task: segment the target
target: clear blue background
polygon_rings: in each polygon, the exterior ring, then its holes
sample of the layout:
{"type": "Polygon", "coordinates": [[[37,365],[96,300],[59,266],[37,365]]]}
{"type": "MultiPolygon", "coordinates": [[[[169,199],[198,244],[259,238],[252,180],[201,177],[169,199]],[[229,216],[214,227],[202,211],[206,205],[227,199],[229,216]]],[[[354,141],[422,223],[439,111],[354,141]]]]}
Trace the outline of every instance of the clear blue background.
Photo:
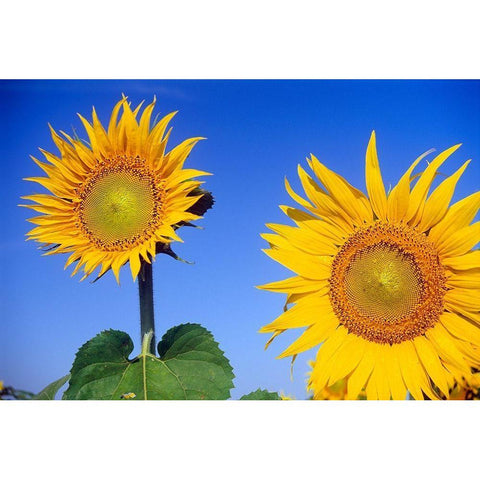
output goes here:
{"type": "Polygon", "coordinates": [[[209,139],[197,145],[188,160],[188,166],[212,172],[205,186],[215,194],[216,205],[199,223],[205,230],[181,229],[185,243],[174,246],[180,256],[196,264],[188,266],[163,255],[157,258],[154,270],[155,303],[157,335],[180,322],[199,322],[211,331],[233,365],[236,376],[233,399],[260,387],[304,398],[308,359],[314,359],[315,350],[299,355],[290,380],[290,359],[274,359],[300,332],[284,333],[264,352],[264,344],[270,336],[258,334],[258,329],[281,313],[285,296],[254,289],[254,285],[285,278],[292,274],[260,252],[265,243],[259,236],[267,222],[287,222],[277,205],[293,203],[283,188],[285,175],[298,187],[296,168],[310,152],[364,191],[364,154],[372,128],[376,130],[379,155],[385,184],[394,184],[417,156],[432,147],[440,150],[462,141],[463,146],[441,169],[449,175],[467,159],[474,159],[458,185],[454,200],[478,190],[480,175],[480,81],[111,81],[0,81],[1,119],[1,194],[0,281],[1,303],[0,338],[0,379],[16,387],[36,391],[69,371],[76,349],[103,329],[113,328],[127,331],[139,346],[137,285],[132,283],[129,268],[122,269],[120,288],[110,273],[97,283],[79,282],[80,276],[71,277],[63,268],[66,256],[43,257],[33,242],[24,242],[31,212],[18,207],[20,196],[42,191],[36,185],[21,178],[43,174],[29,158],[30,153],[40,158],[38,146],[57,153],[49,134],[47,121],[58,130],[83,132],[77,112],[89,118],[93,104],[104,124],[123,91],[135,104],[157,95],[157,112],[164,114],[177,109],[170,147],[190,136],[204,136],[209,139]]]}

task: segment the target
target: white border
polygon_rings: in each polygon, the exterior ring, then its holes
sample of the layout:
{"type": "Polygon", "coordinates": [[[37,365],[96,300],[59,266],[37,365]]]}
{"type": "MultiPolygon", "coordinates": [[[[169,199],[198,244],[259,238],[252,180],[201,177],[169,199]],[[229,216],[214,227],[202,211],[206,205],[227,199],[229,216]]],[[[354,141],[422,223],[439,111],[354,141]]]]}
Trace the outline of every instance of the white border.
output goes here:
{"type": "Polygon", "coordinates": [[[278,1],[243,0],[239,2],[227,2],[223,0],[129,1],[122,0],[112,1],[85,0],[77,3],[69,3],[59,0],[45,0],[41,2],[8,2],[3,6],[0,36],[2,51],[0,78],[149,78],[160,79],[187,78],[476,78],[480,77],[478,57],[479,34],[478,23],[478,3],[473,0],[437,1],[404,0],[398,1],[362,0],[317,1],[312,0],[278,1]]]}
{"type": "Polygon", "coordinates": [[[174,478],[179,479],[202,478],[214,479],[299,478],[353,478],[357,479],[432,478],[474,478],[477,467],[479,415],[477,402],[360,402],[316,402],[306,401],[224,402],[220,401],[194,402],[12,402],[0,404],[1,431],[2,477],[41,478],[47,473],[50,479],[63,478],[174,478]]]}
{"type": "MultiPolygon", "coordinates": [[[[479,33],[475,1],[459,0],[455,2],[407,0],[401,2],[369,1],[244,1],[240,2],[208,1],[135,2],[86,0],[72,4],[60,1],[45,0],[41,2],[9,2],[3,6],[0,39],[2,47],[1,78],[429,78],[480,78],[478,57],[479,33]]],[[[2,476],[65,478],[248,478],[299,478],[332,476],[339,478],[454,478],[475,475],[478,443],[479,415],[477,402],[148,402],[144,403],[80,402],[0,402],[0,443],[2,476]]]]}

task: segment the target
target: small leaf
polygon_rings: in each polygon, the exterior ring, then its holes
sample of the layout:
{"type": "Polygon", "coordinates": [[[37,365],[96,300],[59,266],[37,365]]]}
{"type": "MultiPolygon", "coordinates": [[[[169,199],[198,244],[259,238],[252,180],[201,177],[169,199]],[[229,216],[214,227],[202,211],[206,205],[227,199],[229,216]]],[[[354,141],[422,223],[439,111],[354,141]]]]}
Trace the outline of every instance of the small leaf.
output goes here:
{"type": "MultiPolygon", "coordinates": [[[[70,385],[64,395],[64,399],[130,399],[134,400],[149,399],[228,399],[234,376],[230,365],[210,333],[198,324],[186,324],[171,328],[164,336],[159,344],[160,359],[149,353],[147,348],[142,348],[142,353],[131,361],[128,357],[133,349],[133,342],[126,333],[114,330],[104,331],[81,347],[77,354],[71,370],[70,385]]],[[[150,341],[150,336],[145,341],[150,341]]]]}
{"type": "Polygon", "coordinates": [[[60,389],[70,378],[70,374],[69,374],[53,382],[47,386],[40,392],[31,399],[35,400],[54,400],[57,393],[60,389]]]}
{"type": "MultiPolygon", "coordinates": [[[[212,193],[200,187],[197,187],[186,196],[201,196],[196,203],[189,208],[186,212],[192,213],[201,217],[210,209],[213,208],[215,201],[212,193]]],[[[156,244],[156,254],[165,254],[184,263],[192,264],[192,262],[187,261],[178,256],[172,249],[170,245],[158,242],[156,244]]],[[[201,228],[190,222],[185,222],[181,221],[173,227],[176,230],[183,226],[201,228]]]]}
{"type": "Polygon", "coordinates": [[[241,397],[240,400],[281,400],[281,398],[278,393],[274,392],[270,392],[267,390],[257,389],[257,390],[241,397]]]}
{"type": "Polygon", "coordinates": [[[199,216],[203,216],[207,210],[212,209],[215,202],[214,198],[211,192],[204,189],[200,187],[198,187],[188,194],[188,196],[195,196],[202,195],[202,197],[193,205],[187,210],[189,212],[199,216]]]}
{"type": "Polygon", "coordinates": [[[178,261],[191,265],[195,263],[185,260],[177,255],[172,249],[170,245],[171,244],[165,244],[158,242],[156,244],[156,254],[165,254],[173,258],[178,261]]]}

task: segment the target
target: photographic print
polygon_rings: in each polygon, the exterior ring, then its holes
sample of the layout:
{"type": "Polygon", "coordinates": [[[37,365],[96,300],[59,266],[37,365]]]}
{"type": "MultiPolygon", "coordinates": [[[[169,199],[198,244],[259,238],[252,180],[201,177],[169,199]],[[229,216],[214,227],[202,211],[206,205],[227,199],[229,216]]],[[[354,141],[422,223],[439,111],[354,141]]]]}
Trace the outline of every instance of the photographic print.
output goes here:
{"type": "Polygon", "coordinates": [[[480,82],[476,80],[2,80],[0,84],[4,153],[2,183],[3,228],[1,256],[2,318],[0,344],[0,397],[5,400],[405,400],[478,400],[480,396],[480,190],[480,82]]]}

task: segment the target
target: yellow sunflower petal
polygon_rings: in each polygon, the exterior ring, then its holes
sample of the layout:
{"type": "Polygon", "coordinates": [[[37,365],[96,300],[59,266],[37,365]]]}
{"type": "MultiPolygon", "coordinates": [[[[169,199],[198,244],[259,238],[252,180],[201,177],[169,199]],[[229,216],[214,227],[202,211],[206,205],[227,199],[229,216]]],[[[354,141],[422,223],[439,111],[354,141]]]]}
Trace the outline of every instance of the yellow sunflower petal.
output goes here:
{"type": "Polygon", "coordinates": [[[451,275],[446,283],[450,287],[463,288],[480,290],[480,267],[478,268],[472,268],[469,270],[464,270],[457,273],[451,275]]]}
{"type": "Polygon", "coordinates": [[[375,345],[376,355],[376,360],[373,374],[372,375],[374,383],[375,381],[377,396],[378,400],[391,400],[391,395],[388,375],[390,373],[387,369],[386,360],[386,352],[390,345],[380,344],[375,345]]]}
{"type": "Polygon", "coordinates": [[[377,389],[377,380],[376,380],[378,373],[378,369],[374,368],[367,383],[365,387],[366,397],[367,395],[367,400],[378,400],[379,398],[378,392],[377,389]]]}
{"type": "Polygon", "coordinates": [[[322,297],[311,296],[286,311],[275,320],[269,324],[263,327],[258,331],[261,333],[266,333],[289,328],[294,328],[307,327],[319,322],[324,322],[325,317],[331,318],[333,314],[328,298],[322,297]]]}
{"type": "Polygon", "coordinates": [[[451,236],[460,230],[469,226],[475,217],[480,208],[480,192],[477,192],[461,200],[450,207],[443,219],[429,231],[429,238],[440,248],[444,242],[449,242],[451,236]]]}
{"type": "MultiPolygon", "coordinates": [[[[326,387],[329,378],[331,374],[332,358],[347,339],[347,330],[341,326],[329,332],[329,336],[318,350],[315,362],[315,367],[311,373],[310,380],[312,386],[315,391],[321,390],[326,387]]],[[[339,325],[337,321],[335,325],[339,325]]]]}
{"type": "Polygon", "coordinates": [[[324,261],[317,257],[299,252],[285,250],[273,249],[266,249],[268,250],[263,250],[268,256],[280,263],[297,274],[303,277],[314,280],[324,280],[330,277],[330,266],[328,262],[324,261]]]}
{"type": "Polygon", "coordinates": [[[277,357],[279,359],[297,354],[305,351],[316,346],[325,341],[326,338],[334,331],[338,324],[338,322],[334,316],[335,315],[325,315],[322,320],[307,328],[305,332],[285,350],[277,357]]]}
{"type": "Polygon", "coordinates": [[[469,310],[476,312],[480,311],[480,297],[477,292],[467,289],[460,288],[456,288],[448,291],[445,295],[445,302],[448,304],[454,304],[459,306],[464,309],[469,310]]]}
{"type": "Polygon", "coordinates": [[[464,341],[469,342],[479,347],[480,347],[480,327],[474,325],[467,320],[454,313],[446,312],[440,317],[441,324],[454,336],[464,341]]]}
{"type": "Polygon", "coordinates": [[[176,169],[182,168],[187,158],[195,146],[198,142],[206,139],[203,137],[197,137],[186,140],[178,145],[168,153],[165,157],[165,161],[160,171],[161,171],[163,175],[171,175],[176,169]]]}
{"type": "Polygon", "coordinates": [[[102,144],[97,141],[97,137],[95,133],[95,130],[91,124],[82,115],[78,114],[79,117],[88,135],[91,148],[95,155],[98,159],[102,158],[106,158],[108,155],[104,148],[102,144]]]}
{"type": "Polygon", "coordinates": [[[386,345],[384,349],[384,358],[386,373],[388,379],[392,400],[405,400],[406,398],[407,388],[403,379],[398,358],[398,350],[397,345],[386,345]]]}
{"type": "Polygon", "coordinates": [[[291,244],[297,248],[304,251],[309,254],[314,255],[333,255],[337,253],[338,249],[333,242],[326,238],[325,239],[321,238],[313,232],[305,228],[298,228],[285,225],[273,224],[266,224],[267,227],[283,237],[291,244]]]}
{"type": "Polygon", "coordinates": [[[139,132],[139,127],[138,123],[136,119],[136,114],[132,111],[129,103],[124,101],[123,106],[123,111],[122,120],[124,123],[126,143],[126,150],[128,155],[133,155],[141,151],[140,146],[138,134],[139,132]]]}
{"type": "Polygon", "coordinates": [[[452,337],[442,325],[439,322],[434,328],[427,330],[426,335],[427,339],[431,341],[437,351],[440,355],[441,359],[447,362],[466,374],[470,373],[470,368],[461,353],[456,346],[452,337]]]}
{"type": "Polygon", "coordinates": [[[367,190],[372,206],[373,211],[377,217],[382,220],[386,220],[387,210],[387,199],[379,165],[376,147],[376,141],[375,132],[373,131],[367,148],[366,157],[366,182],[367,190]]]}
{"type": "Polygon", "coordinates": [[[480,352],[478,348],[467,342],[458,342],[457,344],[458,348],[462,353],[464,357],[469,363],[473,369],[480,370],[480,352]]]}
{"type": "Polygon", "coordinates": [[[116,151],[117,148],[117,122],[119,111],[126,99],[122,98],[113,108],[109,123],[108,130],[108,136],[111,143],[114,147],[116,151]]]}
{"type": "Polygon", "coordinates": [[[470,162],[469,160],[451,176],[445,180],[435,189],[426,202],[421,220],[417,228],[422,232],[428,230],[442,219],[447,211],[449,204],[454,192],[457,182],[470,162]]]}
{"type": "Polygon", "coordinates": [[[280,209],[300,227],[305,227],[311,230],[321,236],[330,239],[337,245],[343,244],[349,233],[353,231],[351,226],[346,227],[346,224],[342,224],[347,228],[339,227],[337,222],[338,218],[335,221],[332,217],[331,221],[325,221],[298,209],[281,205],[280,209]]]}
{"type": "Polygon", "coordinates": [[[164,146],[162,143],[165,134],[166,129],[169,123],[178,112],[176,111],[170,113],[164,117],[157,123],[155,125],[150,132],[145,144],[143,150],[146,156],[153,162],[157,157],[159,153],[162,153],[164,146]]]}
{"type": "Polygon", "coordinates": [[[310,201],[314,204],[314,208],[305,207],[317,215],[328,221],[334,222],[336,224],[343,222],[350,227],[354,223],[349,213],[333,198],[322,190],[320,186],[316,184],[314,180],[307,174],[303,168],[299,165],[297,169],[302,186],[310,201]]]}
{"type": "MultiPolygon", "coordinates": [[[[328,382],[328,386],[332,385],[342,378],[343,378],[350,374],[357,366],[362,358],[363,358],[366,346],[366,342],[355,335],[349,335],[347,339],[331,358],[332,365],[330,371],[330,376],[328,382]]],[[[320,364],[318,368],[322,368],[320,364]]]]}
{"type": "Polygon", "coordinates": [[[319,179],[326,188],[328,192],[357,225],[361,225],[365,222],[372,222],[373,215],[367,199],[361,192],[350,185],[343,178],[327,168],[322,164],[318,160],[314,155],[311,155],[312,161],[312,168],[319,179]]]}
{"type": "MultiPolygon", "coordinates": [[[[324,358],[330,358],[338,349],[342,344],[348,334],[347,329],[342,326],[338,326],[338,322],[337,320],[336,325],[337,327],[321,347],[318,352],[316,362],[317,366],[324,358]]],[[[334,323],[332,320],[332,326],[334,323]]],[[[332,318],[336,319],[334,316],[332,318]]]]}
{"type": "Polygon", "coordinates": [[[48,124],[50,132],[52,139],[59,150],[61,154],[62,158],[69,159],[75,158],[75,151],[73,147],[59,135],[53,128],[50,124],[48,124]]]}
{"type": "MultiPolygon", "coordinates": [[[[275,249],[287,250],[289,251],[298,252],[299,250],[288,242],[288,240],[281,236],[276,234],[267,233],[259,235],[269,243],[270,248],[275,249]]],[[[303,252],[305,255],[307,254],[303,252]]]]}
{"type": "Polygon", "coordinates": [[[409,392],[415,400],[423,400],[424,398],[422,391],[426,393],[429,398],[434,399],[438,397],[433,391],[416,351],[413,342],[407,341],[397,345],[398,357],[402,374],[402,377],[409,392]]]}
{"type": "Polygon", "coordinates": [[[284,293],[303,293],[316,291],[322,289],[326,284],[325,282],[306,279],[302,277],[297,276],[291,277],[284,280],[273,282],[256,287],[260,289],[284,293]]]}
{"type": "Polygon", "coordinates": [[[290,185],[290,184],[286,177],[285,177],[284,181],[286,190],[287,192],[293,200],[303,207],[309,210],[311,210],[315,207],[311,204],[306,200],[295,192],[290,185]]]}
{"type": "Polygon", "coordinates": [[[463,271],[468,270],[474,268],[479,268],[480,264],[480,250],[477,250],[455,257],[447,257],[442,260],[442,264],[455,270],[459,270],[463,271]]]}
{"type": "Polygon", "coordinates": [[[130,265],[133,281],[135,281],[139,273],[141,265],[139,254],[139,252],[135,251],[134,251],[130,254],[129,259],[130,265]]]}
{"type": "Polygon", "coordinates": [[[348,383],[347,398],[350,400],[355,400],[365,386],[371,374],[375,364],[375,359],[373,349],[369,343],[365,342],[365,352],[359,363],[348,379],[348,383]]]}
{"type": "Polygon", "coordinates": [[[106,157],[110,156],[114,154],[114,150],[112,147],[106,131],[105,130],[98,118],[98,117],[94,107],[92,110],[92,123],[98,145],[99,145],[100,149],[106,157]]]}
{"type": "Polygon", "coordinates": [[[478,310],[472,309],[465,309],[465,307],[460,305],[457,303],[447,300],[445,303],[445,308],[446,312],[453,313],[461,316],[475,323],[480,325],[480,314],[478,310]]]}
{"type": "Polygon", "coordinates": [[[30,200],[38,203],[42,205],[54,207],[62,210],[71,208],[71,203],[61,198],[56,197],[51,195],[43,194],[37,194],[33,195],[22,196],[21,198],[26,200],[30,200]]]}
{"type": "Polygon", "coordinates": [[[387,202],[387,217],[389,221],[396,223],[404,219],[408,209],[409,203],[411,178],[413,170],[423,158],[433,152],[433,150],[429,150],[417,158],[406,172],[401,178],[397,185],[393,188],[388,197],[387,202]]]}
{"type": "MultiPolygon", "coordinates": [[[[66,159],[62,160],[56,156],[42,149],[40,150],[45,157],[58,171],[56,175],[54,170],[50,169],[49,171],[44,170],[48,175],[52,174],[58,177],[58,173],[61,173],[62,176],[73,184],[75,185],[81,182],[86,172],[86,171],[83,165],[78,163],[70,162],[66,159]]],[[[31,157],[35,162],[36,160],[32,155],[31,157]]],[[[36,164],[42,167],[40,163],[36,164]]]]}
{"type": "Polygon", "coordinates": [[[413,189],[410,195],[408,208],[405,219],[412,225],[416,225],[423,211],[426,198],[431,185],[434,179],[438,169],[450,155],[454,153],[462,144],[458,144],[444,151],[434,158],[432,162],[427,167],[420,177],[413,189]]]}
{"type": "Polygon", "coordinates": [[[119,274],[120,270],[121,267],[125,264],[128,259],[129,255],[128,253],[124,253],[124,254],[117,256],[113,262],[112,263],[112,270],[114,274],[118,284],[120,284],[119,274]]]}
{"type": "Polygon", "coordinates": [[[441,391],[448,397],[449,390],[446,378],[445,369],[441,363],[437,353],[431,344],[426,338],[419,336],[414,339],[414,346],[423,365],[428,374],[441,391]]]}
{"type": "Polygon", "coordinates": [[[442,258],[453,257],[464,254],[471,250],[480,240],[480,222],[477,222],[469,226],[463,228],[452,234],[448,239],[446,238],[438,248],[439,253],[442,258]]]}
{"type": "Polygon", "coordinates": [[[57,181],[44,177],[27,177],[29,178],[24,178],[24,180],[38,183],[50,191],[53,195],[70,200],[77,196],[73,190],[69,190],[69,186],[63,185],[57,181]]]}
{"type": "Polygon", "coordinates": [[[403,379],[408,391],[415,400],[423,400],[423,393],[419,382],[418,382],[414,371],[419,368],[419,361],[413,346],[409,342],[405,342],[397,347],[399,354],[398,358],[403,379]],[[411,367],[417,363],[418,367],[411,367]]]}
{"type": "Polygon", "coordinates": [[[156,97],[155,97],[151,104],[148,105],[144,110],[140,119],[139,125],[138,136],[138,146],[139,150],[143,155],[147,155],[148,153],[144,148],[149,136],[150,132],[150,128],[151,116],[156,103],[156,97]]]}

